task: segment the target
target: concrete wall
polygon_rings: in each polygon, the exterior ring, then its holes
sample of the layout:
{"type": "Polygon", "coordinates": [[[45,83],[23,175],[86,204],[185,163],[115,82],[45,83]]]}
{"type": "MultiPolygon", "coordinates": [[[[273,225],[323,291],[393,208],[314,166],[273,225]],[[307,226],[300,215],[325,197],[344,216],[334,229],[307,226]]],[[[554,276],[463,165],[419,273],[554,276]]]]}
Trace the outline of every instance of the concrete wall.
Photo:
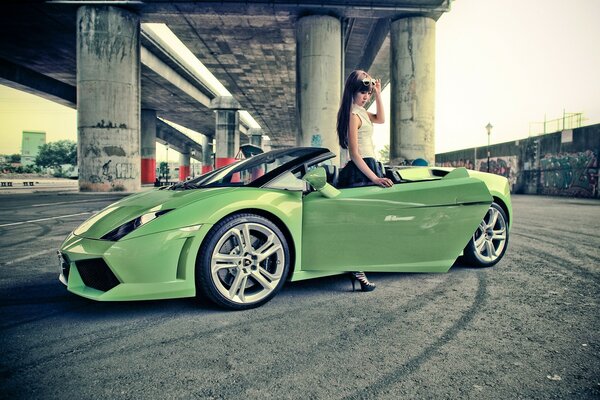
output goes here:
{"type": "MultiPolygon", "coordinates": [[[[578,197],[600,197],[598,185],[598,158],[600,154],[600,124],[508,142],[490,145],[490,172],[506,176],[511,184],[512,193],[539,194],[578,197]]],[[[487,172],[487,145],[482,147],[466,149],[447,153],[436,154],[436,166],[461,166],[487,172]]]]}

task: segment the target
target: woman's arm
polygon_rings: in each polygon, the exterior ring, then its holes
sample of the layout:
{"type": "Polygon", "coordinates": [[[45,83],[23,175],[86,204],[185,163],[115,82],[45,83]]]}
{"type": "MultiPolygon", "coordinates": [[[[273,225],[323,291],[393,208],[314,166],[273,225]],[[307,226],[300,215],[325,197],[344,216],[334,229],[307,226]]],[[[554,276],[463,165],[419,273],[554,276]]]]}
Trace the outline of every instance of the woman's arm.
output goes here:
{"type": "Polygon", "coordinates": [[[376,81],[374,89],[376,106],[377,110],[376,114],[368,113],[370,119],[372,123],[376,123],[381,124],[385,122],[385,113],[381,96],[381,82],[378,78],[376,81]]]}
{"type": "Polygon", "coordinates": [[[370,168],[365,162],[359,152],[358,147],[358,130],[361,124],[359,116],[355,114],[351,114],[350,119],[350,123],[348,135],[348,146],[350,158],[364,175],[374,183],[383,187],[389,187],[393,186],[393,182],[387,178],[379,178],[370,168]]]}

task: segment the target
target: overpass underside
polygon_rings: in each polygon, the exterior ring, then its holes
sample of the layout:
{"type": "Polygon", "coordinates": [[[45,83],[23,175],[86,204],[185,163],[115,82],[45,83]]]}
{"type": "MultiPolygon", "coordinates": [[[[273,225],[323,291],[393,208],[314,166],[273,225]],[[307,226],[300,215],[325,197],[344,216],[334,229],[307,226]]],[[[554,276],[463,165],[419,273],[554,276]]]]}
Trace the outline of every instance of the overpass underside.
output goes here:
{"type": "Polygon", "coordinates": [[[192,156],[202,162],[205,169],[230,161],[241,143],[268,137],[272,147],[305,146],[323,146],[340,155],[334,125],[345,78],[353,69],[363,69],[392,87],[391,110],[386,110],[391,121],[390,146],[392,160],[423,158],[434,161],[435,22],[449,7],[450,0],[365,1],[144,1],[103,2],[63,0],[5,5],[0,16],[0,33],[4,39],[0,44],[0,82],[77,108],[80,185],[81,190],[105,191],[114,190],[137,191],[142,183],[153,181],[156,164],[155,142],[167,143],[181,154],[180,165],[187,166],[192,156]],[[201,133],[200,137],[178,136],[174,127],[179,125],[201,133]],[[199,62],[219,81],[210,81],[198,68],[199,62]],[[169,31],[180,43],[175,44],[156,32],[169,31]],[[164,127],[164,120],[178,124],[164,127]]]}

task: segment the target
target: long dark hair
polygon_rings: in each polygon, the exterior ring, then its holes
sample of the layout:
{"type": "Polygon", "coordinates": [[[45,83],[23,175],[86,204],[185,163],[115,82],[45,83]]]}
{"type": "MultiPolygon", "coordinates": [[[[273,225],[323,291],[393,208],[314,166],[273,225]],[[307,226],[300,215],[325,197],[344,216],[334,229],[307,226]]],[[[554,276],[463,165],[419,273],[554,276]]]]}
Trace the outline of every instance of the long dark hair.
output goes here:
{"type": "Polygon", "coordinates": [[[340,146],[346,150],[348,147],[348,135],[350,116],[355,94],[358,92],[366,92],[372,90],[371,85],[365,85],[362,80],[368,77],[368,75],[365,71],[359,70],[354,70],[347,78],[345,84],[340,107],[337,116],[337,128],[336,126],[340,146]]]}

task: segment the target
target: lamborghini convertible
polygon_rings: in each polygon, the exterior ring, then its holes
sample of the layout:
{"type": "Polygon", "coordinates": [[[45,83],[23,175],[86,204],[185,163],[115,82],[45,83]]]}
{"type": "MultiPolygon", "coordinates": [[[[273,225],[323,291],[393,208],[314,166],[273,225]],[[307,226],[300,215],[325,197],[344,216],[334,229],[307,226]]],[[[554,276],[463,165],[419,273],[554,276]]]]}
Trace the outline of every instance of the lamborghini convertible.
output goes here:
{"type": "Polygon", "coordinates": [[[95,300],[106,301],[139,300],[203,296],[226,308],[245,309],[262,305],[275,295],[287,280],[295,281],[354,271],[417,272],[447,272],[460,255],[470,265],[488,267],[498,263],[506,252],[512,215],[508,181],[500,176],[458,168],[412,167],[385,167],[386,175],[395,182],[393,187],[364,186],[336,189],[338,170],[332,163],[335,154],[324,148],[293,148],[272,151],[240,161],[185,182],[127,197],[109,206],[87,220],[66,238],[59,250],[60,279],[72,293],[95,300]]]}

